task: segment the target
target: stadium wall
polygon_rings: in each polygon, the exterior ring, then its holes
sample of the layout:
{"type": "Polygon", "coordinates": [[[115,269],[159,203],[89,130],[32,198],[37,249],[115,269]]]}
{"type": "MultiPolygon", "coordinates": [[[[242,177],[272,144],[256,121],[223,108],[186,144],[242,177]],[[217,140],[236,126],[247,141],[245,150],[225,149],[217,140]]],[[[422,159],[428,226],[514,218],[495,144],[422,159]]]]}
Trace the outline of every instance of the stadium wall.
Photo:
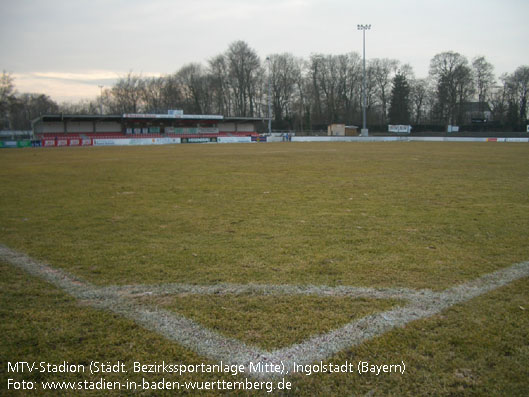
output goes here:
{"type": "MultiPolygon", "coordinates": [[[[191,138],[169,137],[131,138],[83,138],[77,137],[51,138],[47,138],[35,140],[22,140],[0,141],[0,148],[48,147],[102,146],[133,146],[158,145],[191,143],[239,143],[262,142],[275,142],[269,137],[248,137],[240,136],[238,137],[199,137],[191,138]]],[[[484,142],[529,143],[529,138],[471,138],[449,137],[350,137],[346,136],[332,137],[297,137],[292,137],[292,142],[410,142],[484,142]]]]}
{"type": "Polygon", "coordinates": [[[154,145],[177,144],[181,143],[181,138],[136,138],[126,139],[121,138],[117,139],[93,139],[93,146],[133,146],[154,145]]]}
{"type": "Polygon", "coordinates": [[[409,142],[413,141],[434,142],[529,142],[529,138],[475,138],[453,137],[412,137],[408,136],[382,137],[360,137],[338,136],[327,137],[323,136],[318,137],[300,136],[296,136],[292,138],[292,142],[391,142],[398,141],[409,142]]]}

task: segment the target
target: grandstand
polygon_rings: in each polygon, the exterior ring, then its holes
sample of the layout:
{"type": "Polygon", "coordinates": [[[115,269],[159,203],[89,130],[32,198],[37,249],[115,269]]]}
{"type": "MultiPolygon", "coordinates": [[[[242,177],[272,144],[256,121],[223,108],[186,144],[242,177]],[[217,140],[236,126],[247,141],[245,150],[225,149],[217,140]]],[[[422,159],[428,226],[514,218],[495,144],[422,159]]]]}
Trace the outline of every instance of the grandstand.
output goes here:
{"type": "Polygon", "coordinates": [[[225,117],[221,115],[185,115],[181,112],[171,111],[167,114],[134,114],[112,115],[67,115],[63,114],[43,115],[32,122],[34,138],[44,142],[42,146],[74,146],[91,145],[93,139],[158,138],[183,138],[192,139],[201,138],[214,139],[218,137],[258,137],[257,129],[263,120],[259,118],[239,117],[225,117]]]}

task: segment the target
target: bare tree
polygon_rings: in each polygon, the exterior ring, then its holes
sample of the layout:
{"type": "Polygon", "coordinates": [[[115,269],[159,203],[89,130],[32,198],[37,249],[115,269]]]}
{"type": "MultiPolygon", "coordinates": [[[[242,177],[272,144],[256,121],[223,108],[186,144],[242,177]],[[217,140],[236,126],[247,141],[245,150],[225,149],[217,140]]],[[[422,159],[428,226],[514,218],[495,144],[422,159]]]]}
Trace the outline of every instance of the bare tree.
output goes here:
{"type": "Polygon", "coordinates": [[[210,112],[211,103],[208,88],[208,77],[202,65],[197,63],[191,63],[183,67],[177,72],[176,76],[182,90],[184,102],[184,108],[188,113],[203,114],[210,112]]]}
{"type": "Polygon", "coordinates": [[[212,103],[213,109],[216,113],[228,116],[230,116],[232,112],[232,104],[230,92],[229,75],[227,60],[226,56],[224,54],[220,54],[209,60],[210,90],[210,94],[212,98],[212,103]]]}
{"type": "Polygon", "coordinates": [[[27,130],[31,129],[31,121],[40,116],[46,114],[53,114],[58,112],[59,106],[49,97],[47,95],[34,93],[25,93],[17,95],[16,99],[13,103],[10,112],[10,120],[11,128],[17,130],[27,130]]]}
{"type": "Polygon", "coordinates": [[[311,128],[311,102],[309,98],[310,87],[311,83],[306,77],[308,67],[308,63],[302,59],[297,59],[297,67],[299,68],[300,72],[296,80],[296,90],[297,94],[293,108],[295,109],[293,118],[297,120],[297,126],[298,130],[303,131],[305,130],[305,126],[308,125],[309,129],[311,128]]]}
{"type": "Polygon", "coordinates": [[[505,124],[507,116],[508,108],[508,85],[507,87],[508,74],[502,74],[498,79],[503,83],[500,85],[496,85],[491,88],[491,92],[489,105],[490,105],[494,120],[500,122],[501,124],[505,124]]]}
{"type": "Polygon", "coordinates": [[[230,83],[234,97],[235,113],[240,116],[248,116],[253,117],[255,109],[255,100],[258,74],[260,70],[260,61],[256,52],[252,49],[243,41],[236,41],[230,45],[226,54],[230,83]]]}
{"type": "Polygon", "coordinates": [[[463,64],[456,67],[455,80],[458,104],[457,109],[457,123],[461,125],[464,121],[464,114],[463,114],[465,102],[470,101],[475,93],[473,77],[471,68],[467,64],[463,64]]]}
{"type": "MultiPolygon", "coordinates": [[[[375,71],[368,64],[366,71],[366,84],[365,88],[366,104],[366,111],[368,122],[380,122],[380,115],[376,111],[376,107],[382,108],[380,102],[376,102],[380,99],[380,95],[378,91],[378,88],[375,77],[375,71]]],[[[361,95],[361,91],[359,91],[359,99],[361,95]]]]}
{"type": "Polygon", "coordinates": [[[289,118],[293,110],[292,104],[301,71],[298,63],[292,54],[285,53],[283,54],[275,54],[269,56],[270,62],[270,75],[273,113],[276,123],[281,123],[285,118],[289,118]]]}
{"type": "Polygon", "coordinates": [[[413,79],[410,84],[410,98],[412,118],[415,124],[419,124],[422,123],[426,115],[426,110],[427,102],[429,91],[429,84],[427,79],[413,79]]]}
{"type": "Polygon", "coordinates": [[[84,114],[89,115],[96,115],[100,113],[100,104],[98,100],[89,100],[85,99],[74,103],[70,102],[64,102],[59,105],[59,111],[64,114],[75,114],[80,115],[84,114]]]}
{"type": "Polygon", "coordinates": [[[506,88],[509,105],[509,120],[515,128],[523,128],[527,124],[528,116],[528,106],[529,84],[529,66],[519,66],[512,75],[508,75],[505,80],[506,84],[506,88]]]}
{"type": "Polygon", "coordinates": [[[182,92],[180,84],[178,79],[176,73],[171,75],[166,76],[163,80],[162,93],[162,98],[163,108],[168,110],[171,109],[182,109],[184,101],[182,92]]]}
{"type": "Polygon", "coordinates": [[[468,99],[472,92],[472,74],[468,64],[468,60],[460,54],[455,52],[446,52],[435,55],[430,64],[430,75],[436,85],[437,90],[436,117],[438,121],[450,124],[455,124],[457,120],[461,115],[461,105],[464,100],[468,99]]]}
{"type": "Polygon", "coordinates": [[[343,122],[344,112],[344,96],[348,94],[349,90],[347,79],[347,60],[342,56],[335,56],[329,55],[315,54],[310,57],[307,78],[310,82],[310,97],[313,101],[312,112],[313,121],[319,124],[326,124],[341,121],[343,122]]]}
{"type": "Polygon", "coordinates": [[[160,113],[165,112],[169,109],[165,106],[164,95],[164,87],[166,83],[167,77],[159,76],[161,77],[153,77],[145,80],[143,85],[142,98],[146,112],[151,113],[160,113]]]}
{"type": "Polygon", "coordinates": [[[338,85],[339,111],[342,121],[350,123],[360,114],[360,102],[357,94],[361,91],[362,77],[362,66],[360,56],[356,53],[351,53],[338,56],[338,85]]]}
{"type": "Polygon", "coordinates": [[[0,78],[0,129],[6,128],[11,130],[10,119],[10,110],[13,105],[15,101],[15,92],[14,79],[10,74],[5,71],[4,70],[0,78]]]}
{"type": "Polygon", "coordinates": [[[112,113],[122,114],[123,113],[137,113],[142,109],[142,104],[144,81],[140,75],[134,75],[131,71],[125,76],[120,78],[110,91],[109,106],[112,113]]]}
{"type": "Polygon", "coordinates": [[[479,103],[484,103],[489,101],[492,88],[495,85],[494,68],[485,58],[484,56],[480,56],[473,59],[472,64],[472,68],[474,75],[475,89],[479,103]]]}
{"type": "Polygon", "coordinates": [[[399,63],[397,60],[384,58],[385,59],[380,59],[376,58],[369,61],[370,74],[376,87],[378,99],[381,107],[382,119],[383,124],[387,124],[388,107],[389,97],[391,90],[393,78],[397,70],[399,63]]]}
{"type": "Polygon", "coordinates": [[[322,91],[320,87],[321,81],[320,75],[323,68],[324,59],[324,55],[320,54],[313,54],[308,62],[307,79],[310,83],[308,84],[307,97],[311,105],[310,108],[310,121],[311,129],[314,122],[321,123],[323,118],[322,95],[322,91]]]}

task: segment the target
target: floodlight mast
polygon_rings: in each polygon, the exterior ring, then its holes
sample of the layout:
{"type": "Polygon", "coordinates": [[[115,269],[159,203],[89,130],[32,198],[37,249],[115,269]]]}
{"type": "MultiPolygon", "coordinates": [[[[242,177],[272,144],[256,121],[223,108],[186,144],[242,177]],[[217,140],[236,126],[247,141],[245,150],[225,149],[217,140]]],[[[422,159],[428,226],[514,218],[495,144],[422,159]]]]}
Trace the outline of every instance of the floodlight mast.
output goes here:
{"type": "Polygon", "coordinates": [[[366,120],[366,110],[367,106],[366,93],[366,68],[365,45],[365,34],[366,30],[371,30],[371,25],[358,24],[357,29],[363,31],[363,86],[362,90],[363,112],[363,127],[361,131],[361,136],[368,136],[368,132],[366,120]]]}
{"type": "Polygon", "coordinates": [[[266,59],[268,63],[268,132],[271,136],[271,59],[272,58],[268,57],[266,59]]]}
{"type": "Polygon", "coordinates": [[[103,113],[103,90],[104,86],[102,85],[98,85],[98,86],[100,89],[100,115],[104,114],[103,113]]]}

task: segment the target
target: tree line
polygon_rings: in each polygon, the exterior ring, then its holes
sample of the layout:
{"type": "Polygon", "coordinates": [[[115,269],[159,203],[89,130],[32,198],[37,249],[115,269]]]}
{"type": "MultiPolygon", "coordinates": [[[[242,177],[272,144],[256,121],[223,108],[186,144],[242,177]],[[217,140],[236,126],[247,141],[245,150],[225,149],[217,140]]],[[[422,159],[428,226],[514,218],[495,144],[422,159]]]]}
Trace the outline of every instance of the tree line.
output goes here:
{"type": "MultiPolygon", "coordinates": [[[[362,125],[362,89],[363,73],[361,56],[354,52],[338,55],[313,54],[307,59],[299,58],[289,53],[273,54],[263,59],[243,40],[231,43],[226,51],[209,59],[205,65],[198,63],[187,64],[172,74],[155,77],[147,77],[131,72],[119,78],[113,86],[105,89],[100,97],[75,103],[57,104],[44,94],[16,94],[12,77],[4,72],[0,84],[0,113],[2,128],[19,129],[30,128],[30,120],[43,113],[87,114],[158,113],[165,113],[170,109],[183,109],[186,114],[219,114],[228,116],[268,118],[268,102],[270,98],[274,130],[324,130],[329,123],[344,123],[350,125],[362,125]]],[[[436,54],[431,60],[428,78],[417,78],[411,66],[394,59],[376,58],[367,61],[366,81],[367,120],[369,125],[403,124],[441,126],[449,124],[460,125],[465,123],[465,105],[475,101],[490,110],[497,125],[514,130],[525,129],[528,116],[527,102],[529,83],[529,66],[520,66],[514,72],[495,77],[493,65],[482,56],[470,60],[457,52],[450,51],[436,54]]]]}

